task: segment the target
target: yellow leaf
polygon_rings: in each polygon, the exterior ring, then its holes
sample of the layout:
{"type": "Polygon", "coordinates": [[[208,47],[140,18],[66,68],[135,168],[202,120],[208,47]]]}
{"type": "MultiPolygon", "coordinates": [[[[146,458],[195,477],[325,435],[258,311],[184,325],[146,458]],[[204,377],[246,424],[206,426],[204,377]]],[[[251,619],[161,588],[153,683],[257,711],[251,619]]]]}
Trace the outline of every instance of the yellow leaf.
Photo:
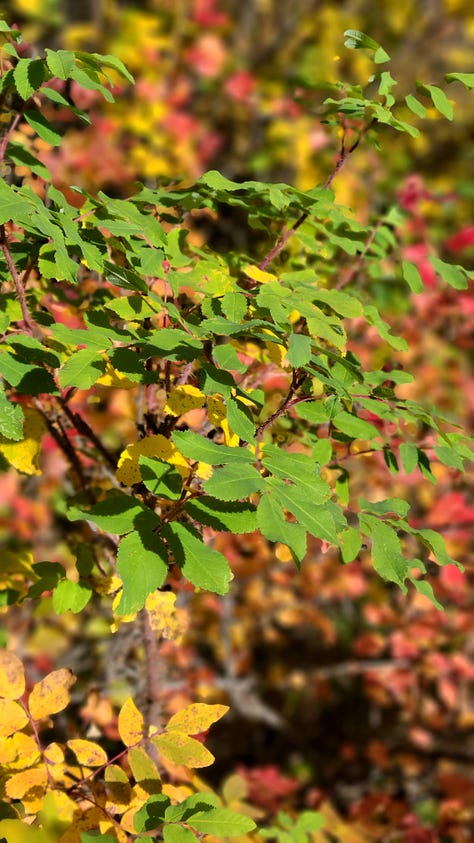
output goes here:
{"type": "Polygon", "coordinates": [[[5,784],[5,791],[10,798],[23,800],[26,796],[29,802],[34,797],[38,797],[43,795],[47,787],[48,780],[45,766],[32,768],[16,773],[7,780],[5,784]]]}
{"type": "Polygon", "coordinates": [[[11,819],[5,819],[0,821],[0,840],[11,841],[15,843],[50,843],[51,839],[47,832],[41,829],[36,826],[32,827],[26,824],[23,820],[11,819]]]}
{"type": "Polygon", "coordinates": [[[72,739],[67,741],[67,745],[74,753],[79,764],[88,767],[98,767],[108,763],[108,758],[107,753],[97,744],[91,741],[80,739],[72,739]]]}
{"type": "Polygon", "coordinates": [[[86,831],[94,830],[99,828],[99,824],[104,818],[105,812],[101,809],[97,807],[93,807],[78,815],[74,819],[72,824],[59,839],[59,843],[81,843],[81,832],[86,831]]]}
{"type": "Polygon", "coordinates": [[[0,696],[6,699],[13,700],[19,699],[23,694],[25,690],[25,678],[23,666],[21,661],[13,652],[6,650],[0,650],[0,696]]]}
{"type": "Polygon", "coordinates": [[[75,682],[76,678],[70,669],[63,668],[52,672],[39,682],[35,684],[30,695],[28,704],[31,716],[36,720],[46,718],[53,714],[60,712],[68,705],[70,699],[69,690],[75,682]]]}
{"type": "Polygon", "coordinates": [[[210,465],[202,462],[198,462],[194,472],[196,477],[200,478],[202,480],[207,480],[212,476],[213,472],[213,467],[210,465]]]}
{"type": "Polygon", "coordinates": [[[224,440],[225,444],[231,447],[239,447],[240,439],[238,435],[232,432],[226,418],[221,423],[221,427],[223,431],[224,435],[224,440]]]}
{"type": "Polygon", "coordinates": [[[148,612],[150,625],[152,629],[162,637],[170,640],[179,641],[185,631],[186,626],[185,617],[175,606],[176,596],[173,592],[167,592],[155,591],[150,594],[146,600],[145,607],[148,612]]]}
{"type": "Polygon", "coordinates": [[[205,746],[198,741],[183,732],[173,731],[163,733],[152,738],[152,741],[164,757],[173,764],[182,765],[193,768],[204,767],[211,765],[214,761],[214,757],[205,746]]]}
{"type": "Polygon", "coordinates": [[[127,775],[123,769],[117,765],[111,764],[105,769],[105,778],[107,794],[107,798],[105,807],[107,811],[118,814],[123,813],[129,808],[132,797],[132,789],[127,775]]]}
{"type": "Polygon", "coordinates": [[[129,379],[125,374],[114,368],[110,361],[107,361],[104,374],[96,381],[96,384],[108,387],[126,389],[132,389],[136,387],[137,383],[129,379]]]}
{"type": "Polygon", "coordinates": [[[175,466],[182,476],[186,476],[189,471],[189,464],[170,440],[160,434],[153,434],[127,447],[120,455],[116,476],[118,480],[128,486],[138,483],[142,480],[139,464],[140,456],[156,457],[175,466]]]}
{"type": "Polygon", "coordinates": [[[46,764],[50,776],[58,786],[66,788],[72,785],[74,781],[81,778],[82,772],[79,766],[75,765],[67,764],[65,760],[65,750],[63,746],[55,742],[47,746],[43,753],[43,758],[46,764]]]}
{"type": "Polygon", "coordinates": [[[196,735],[208,730],[212,724],[222,718],[229,711],[229,706],[218,704],[192,703],[192,704],[173,715],[166,726],[167,731],[173,730],[177,730],[188,735],[196,735]]]}
{"type": "Polygon", "coordinates": [[[206,398],[203,392],[194,386],[188,385],[178,385],[169,395],[164,409],[165,412],[174,416],[180,416],[191,410],[202,408],[206,402],[206,398]]]}
{"type": "Polygon", "coordinates": [[[226,418],[227,414],[227,409],[224,401],[222,397],[216,394],[208,397],[207,402],[208,419],[210,423],[216,427],[220,427],[222,420],[226,418]]]}
{"type": "Polygon", "coordinates": [[[148,798],[148,796],[161,792],[161,779],[156,764],[144,749],[140,747],[136,747],[128,751],[128,759],[136,784],[134,790],[137,799],[148,798]]]}
{"type": "Polygon", "coordinates": [[[267,342],[265,344],[271,361],[281,367],[285,366],[286,348],[282,345],[277,343],[267,342]]]}
{"type": "Polygon", "coordinates": [[[118,729],[121,739],[126,746],[133,746],[141,741],[145,735],[146,729],[144,719],[131,697],[128,697],[121,709],[118,716],[118,729]]]}
{"type": "Polygon", "coordinates": [[[37,475],[41,474],[41,470],[39,466],[39,457],[42,437],[46,431],[46,425],[40,413],[30,408],[24,408],[24,414],[25,418],[24,427],[24,439],[18,442],[13,442],[0,435],[0,450],[11,465],[15,467],[17,470],[29,475],[37,475]]]}
{"type": "Polygon", "coordinates": [[[0,737],[7,737],[23,729],[29,721],[28,716],[20,704],[14,700],[4,699],[0,699],[0,737]]]}
{"type": "Polygon", "coordinates": [[[12,769],[22,769],[26,767],[31,767],[40,759],[40,753],[34,738],[22,732],[18,732],[10,737],[0,739],[0,763],[12,769]]]}
{"type": "Polygon", "coordinates": [[[248,265],[243,268],[243,273],[253,280],[263,284],[278,280],[275,275],[264,271],[260,269],[254,265],[248,265]]]}

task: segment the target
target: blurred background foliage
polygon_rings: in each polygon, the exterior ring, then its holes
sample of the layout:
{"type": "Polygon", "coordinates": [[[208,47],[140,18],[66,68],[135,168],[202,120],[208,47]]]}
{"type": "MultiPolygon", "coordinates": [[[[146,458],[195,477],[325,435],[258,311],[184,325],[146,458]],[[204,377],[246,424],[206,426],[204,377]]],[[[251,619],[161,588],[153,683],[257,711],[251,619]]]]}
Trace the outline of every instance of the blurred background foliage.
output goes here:
{"type": "MultiPolygon", "coordinates": [[[[216,540],[237,573],[234,592],[222,602],[214,595],[180,595],[180,606],[191,610],[180,647],[168,641],[163,652],[163,701],[172,712],[193,699],[231,702],[232,714],[214,732],[217,779],[236,770],[251,799],[268,815],[282,807],[332,805],[352,823],[349,829],[331,814],[335,839],[387,843],[467,843],[474,838],[474,620],[472,534],[474,499],[473,478],[435,464],[438,487],[421,477],[391,476],[376,455],[347,458],[355,477],[354,494],[407,497],[418,524],[443,531],[449,552],[466,565],[465,577],[449,566],[434,576],[435,592],[448,608],[443,615],[417,594],[406,598],[374,578],[364,557],[343,569],[335,555],[314,547],[301,572],[296,574],[283,546],[269,546],[261,537],[221,536],[216,540]]],[[[338,151],[340,129],[320,122],[329,82],[366,83],[374,66],[364,53],[343,48],[343,32],[348,28],[365,30],[392,55],[391,69],[401,95],[413,90],[417,79],[440,86],[448,71],[473,72],[474,14],[471,0],[290,0],[147,0],[11,0],[3,9],[10,23],[20,24],[26,39],[39,45],[117,54],[136,77],[136,85],[117,92],[115,104],[103,105],[93,92],[68,91],[77,104],[90,110],[91,126],[65,123],[63,147],[41,151],[59,188],[74,184],[115,196],[129,196],[137,180],[153,187],[164,180],[192,181],[207,169],[218,169],[231,178],[286,181],[305,189],[326,180],[338,151]]],[[[474,383],[472,372],[474,301],[472,291],[449,291],[434,278],[426,257],[434,252],[446,260],[474,268],[474,112],[472,96],[455,86],[446,93],[456,98],[454,124],[442,119],[432,108],[417,140],[387,128],[382,135],[382,153],[364,143],[334,183],[337,199],[374,223],[394,204],[404,212],[397,234],[405,257],[417,264],[426,286],[423,294],[413,297],[388,268],[380,279],[367,278],[362,267],[355,282],[369,285],[396,331],[407,338],[411,350],[397,359],[417,376],[405,394],[438,406],[453,420],[472,430],[474,383]]],[[[88,702],[78,702],[78,719],[112,736],[111,713],[131,687],[140,688],[141,642],[126,623],[111,637],[106,620],[90,613],[84,623],[69,613],[57,618],[44,601],[32,616],[19,611],[10,621],[9,635],[19,642],[40,674],[59,662],[79,671],[88,702]]],[[[55,485],[63,470],[52,453],[45,475],[20,482],[15,472],[5,471],[2,479],[0,520],[3,545],[35,546],[35,557],[66,562],[68,553],[45,499],[60,493],[55,485]]],[[[257,235],[244,219],[223,208],[221,214],[195,220],[194,242],[251,252],[257,235]]],[[[371,334],[358,335],[356,325],[351,347],[373,368],[391,364],[371,334]]],[[[122,424],[123,409],[111,399],[95,420],[96,428],[122,424]]]]}

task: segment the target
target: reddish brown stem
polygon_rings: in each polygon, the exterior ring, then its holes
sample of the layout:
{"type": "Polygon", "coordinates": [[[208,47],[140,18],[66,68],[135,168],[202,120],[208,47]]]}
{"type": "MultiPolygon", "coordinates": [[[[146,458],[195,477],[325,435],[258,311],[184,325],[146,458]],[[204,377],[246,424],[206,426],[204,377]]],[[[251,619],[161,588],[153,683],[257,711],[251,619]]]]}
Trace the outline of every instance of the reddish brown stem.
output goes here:
{"type": "Polygon", "coordinates": [[[25,287],[22,279],[18,273],[12,258],[4,225],[0,225],[0,248],[4,256],[11,275],[11,279],[15,287],[20,304],[23,320],[29,333],[33,333],[34,327],[34,322],[29,312],[26,300],[25,287]]]}

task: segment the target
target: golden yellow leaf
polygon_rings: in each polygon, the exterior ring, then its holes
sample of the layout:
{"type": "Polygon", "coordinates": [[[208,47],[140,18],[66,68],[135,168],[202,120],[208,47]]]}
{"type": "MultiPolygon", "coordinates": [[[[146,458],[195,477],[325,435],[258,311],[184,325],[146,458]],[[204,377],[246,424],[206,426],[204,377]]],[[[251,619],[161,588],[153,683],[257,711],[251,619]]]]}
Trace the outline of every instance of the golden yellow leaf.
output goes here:
{"type": "Polygon", "coordinates": [[[209,422],[216,427],[220,427],[222,420],[226,418],[227,414],[227,409],[224,401],[222,397],[216,394],[207,398],[207,409],[209,422]]]}
{"type": "Polygon", "coordinates": [[[65,750],[63,746],[55,742],[53,742],[47,746],[43,752],[43,758],[47,766],[50,777],[54,780],[55,784],[64,787],[69,787],[73,782],[81,777],[81,770],[78,765],[72,766],[65,761],[65,750]]]}
{"type": "Polygon", "coordinates": [[[193,703],[172,716],[166,727],[167,731],[176,730],[188,735],[196,735],[208,730],[211,725],[223,717],[228,712],[229,706],[218,704],[193,703]]]}
{"type": "Polygon", "coordinates": [[[24,439],[18,442],[13,442],[0,435],[0,451],[12,466],[23,473],[30,475],[37,475],[41,474],[41,470],[39,466],[39,457],[42,437],[46,431],[46,425],[40,413],[35,410],[28,408],[24,408],[24,414],[25,418],[24,427],[24,439]]]}
{"type": "Polygon", "coordinates": [[[248,265],[243,268],[243,273],[253,280],[263,284],[271,282],[277,280],[275,275],[262,270],[258,267],[254,265],[248,265]]]}
{"type": "Polygon", "coordinates": [[[224,440],[225,444],[231,447],[239,447],[240,440],[239,436],[232,431],[229,426],[227,419],[223,419],[221,423],[221,427],[223,431],[224,435],[224,440]]]}
{"type": "Polygon", "coordinates": [[[23,666],[21,661],[13,652],[6,650],[0,650],[0,696],[6,699],[13,700],[19,699],[23,694],[25,690],[25,678],[23,666]]]}
{"type": "Polygon", "coordinates": [[[144,719],[130,696],[125,702],[120,710],[118,717],[118,729],[121,739],[126,746],[133,746],[141,741],[145,735],[146,729],[144,719]]]}
{"type": "Polygon", "coordinates": [[[170,440],[160,434],[153,434],[127,447],[120,455],[116,475],[116,479],[128,486],[138,483],[142,480],[139,464],[139,456],[156,457],[175,466],[182,476],[186,476],[189,471],[189,464],[170,440]]]}
{"type": "Polygon", "coordinates": [[[69,690],[75,682],[76,678],[70,669],[62,668],[48,674],[44,679],[35,684],[30,695],[28,704],[30,713],[35,720],[39,720],[61,711],[68,705],[70,699],[69,690]]]}
{"type": "Polygon", "coordinates": [[[179,641],[186,629],[186,615],[177,609],[175,605],[177,595],[172,592],[162,592],[157,590],[149,595],[144,606],[148,612],[150,625],[152,629],[163,637],[170,640],[179,641]]]}
{"type": "Polygon", "coordinates": [[[0,739],[0,763],[12,769],[23,769],[26,767],[31,767],[40,759],[40,753],[37,745],[33,737],[22,732],[18,732],[9,737],[0,739]]]}
{"type": "Polygon", "coordinates": [[[77,812],[71,825],[59,839],[59,843],[81,843],[81,832],[93,830],[99,828],[99,824],[104,818],[104,811],[95,806],[82,813],[77,812]]]}
{"type": "Polygon", "coordinates": [[[205,746],[198,741],[183,732],[173,730],[157,735],[151,739],[153,743],[164,757],[173,764],[182,765],[192,768],[197,768],[209,766],[214,762],[214,757],[205,746]]]}
{"type": "Polygon", "coordinates": [[[277,343],[270,342],[266,342],[265,345],[269,356],[272,362],[276,364],[281,367],[284,367],[285,364],[286,350],[285,346],[277,343]]]}
{"type": "Polygon", "coordinates": [[[194,472],[196,477],[200,478],[201,480],[205,480],[209,479],[212,475],[213,471],[213,467],[210,465],[202,462],[198,462],[197,466],[195,468],[194,472]]]}
{"type": "Polygon", "coordinates": [[[20,704],[14,700],[8,699],[0,699],[0,737],[7,737],[23,729],[29,721],[28,716],[20,704]]]}
{"type": "Polygon", "coordinates": [[[166,404],[164,409],[166,413],[175,416],[180,416],[191,410],[202,408],[206,401],[206,397],[204,393],[196,387],[189,385],[179,385],[168,395],[166,404]]]}
{"type": "Polygon", "coordinates": [[[129,379],[125,374],[114,368],[110,361],[107,361],[104,374],[96,381],[96,384],[103,386],[114,388],[128,389],[132,389],[136,387],[137,383],[129,379]]]}
{"type": "Polygon", "coordinates": [[[88,767],[98,767],[107,763],[108,757],[104,749],[97,744],[91,741],[80,739],[72,739],[67,741],[67,745],[74,753],[79,764],[88,767]]]}
{"type": "Polygon", "coordinates": [[[23,800],[27,796],[29,798],[42,796],[47,788],[48,780],[45,765],[29,769],[16,773],[7,780],[5,784],[5,791],[10,798],[23,800]]]}

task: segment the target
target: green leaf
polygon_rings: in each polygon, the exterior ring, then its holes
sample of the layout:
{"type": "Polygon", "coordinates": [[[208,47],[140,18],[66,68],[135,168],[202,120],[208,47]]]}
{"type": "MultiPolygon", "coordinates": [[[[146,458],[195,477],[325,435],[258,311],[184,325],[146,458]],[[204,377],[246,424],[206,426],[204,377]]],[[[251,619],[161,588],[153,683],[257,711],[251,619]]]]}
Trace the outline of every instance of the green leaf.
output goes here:
{"type": "Polygon", "coordinates": [[[117,560],[117,571],[123,582],[123,590],[120,602],[117,608],[118,615],[126,615],[142,609],[149,594],[162,586],[168,574],[168,552],[163,542],[155,533],[143,530],[131,532],[122,539],[118,547],[117,560]]]}
{"type": "Polygon", "coordinates": [[[251,494],[260,490],[264,484],[264,480],[258,471],[254,466],[241,463],[238,465],[234,464],[226,465],[220,468],[216,468],[211,478],[203,484],[206,493],[219,499],[225,501],[239,500],[247,497],[251,494]]]}
{"type": "Polygon", "coordinates": [[[67,510],[67,516],[70,521],[83,520],[91,521],[102,529],[117,535],[124,535],[139,527],[147,528],[151,530],[160,524],[159,516],[143,505],[135,498],[118,491],[112,491],[104,500],[97,503],[88,511],[81,510],[73,506],[67,510]]]}
{"type": "Polygon", "coordinates": [[[459,81],[467,90],[474,89],[474,73],[460,73],[456,72],[454,73],[449,73],[445,75],[445,79],[449,84],[455,81],[459,81]]]}
{"type": "Polygon", "coordinates": [[[263,536],[272,542],[279,542],[289,547],[297,563],[301,562],[306,554],[307,548],[307,540],[305,528],[298,524],[287,521],[280,505],[271,495],[267,494],[262,496],[257,509],[257,525],[263,536]]]}
{"type": "Polygon", "coordinates": [[[19,166],[25,166],[29,168],[32,173],[47,181],[51,179],[51,175],[48,169],[39,159],[20,144],[9,142],[7,146],[6,155],[13,163],[19,166]]]}
{"type": "Polygon", "coordinates": [[[402,443],[399,448],[400,457],[404,470],[407,474],[411,473],[418,465],[418,449],[413,443],[402,443]]]}
{"type": "Polygon", "coordinates": [[[68,579],[63,579],[58,584],[53,593],[53,608],[56,613],[61,614],[70,611],[77,614],[82,611],[90,600],[93,594],[93,590],[88,584],[81,581],[76,583],[68,579]]]}
{"type": "Polygon", "coordinates": [[[308,495],[313,503],[318,504],[323,503],[329,499],[331,492],[329,485],[321,479],[318,467],[313,459],[307,455],[286,451],[274,445],[266,444],[263,450],[262,465],[275,476],[285,481],[290,480],[295,484],[301,492],[308,495]]]}
{"type": "Polygon", "coordinates": [[[163,533],[169,542],[177,564],[181,568],[183,575],[195,586],[219,594],[227,593],[232,575],[226,558],[220,553],[209,548],[195,532],[186,525],[176,522],[171,522],[163,533]]]}
{"type": "Polygon", "coordinates": [[[59,146],[62,141],[62,136],[53,127],[44,115],[36,110],[27,110],[24,115],[27,122],[35,131],[38,136],[52,146],[59,146]]]}
{"type": "Polygon", "coordinates": [[[21,58],[14,69],[13,76],[16,88],[19,95],[24,101],[28,100],[40,87],[46,77],[44,60],[39,59],[21,58]]]}
{"type": "Polygon", "coordinates": [[[195,843],[195,841],[199,839],[191,830],[183,826],[176,824],[169,824],[165,823],[162,830],[163,838],[166,843],[195,843]]]}
{"type": "Polygon", "coordinates": [[[74,53],[64,50],[54,51],[46,47],[45,51],[47,64],[53,76],[63,80],[67,80],[73,67],[75,66],[75,57],[74,53]]]}
{"type": "Polygon", "coordinates": [[[0,385],[0,434],[6,438],[13,441],[21,441],[23,437],[24,414],[21,405],[16,403],[12,403],[7,397],[3,388],[0,385]]]}
{"type": "Polygon", "coordinates": [[[139,832],[146,831],[151,831],[163,824],[166,809],[170,804],[170,798],[164,794],[153,794],[146,802],[134,815],[133,821],[135,830],[139,832]]]}
{"type": "Polygon", "coordinates": [[[0,225],[11,220],[15,220],[30,212],[30,204],[22,195],[18,193],[16,189],[6,183],[4,179],[0,179],[0,225]]]}
{"type": "Polygon", "coordinates": [[[374,60],[375,63],[383,63],[390,60],[390,57],[376,41],[364,33],[358,30],[349,29],[344,32],[345,41],[343,45],[351,49],[369,49],[375,51],[374,60]]]}
{"type": "Polygon", "coordinates": [[[139,462],[142,479],[145,485],[150,492],[160,498],[171,500],[178,500],[181,495],[183,482],[181,476],[174,467],[167,463],[156,458],[151,458],[144,456],[140,456],[139,462]]]}
{"type": "Polygon", "coordinates": [[[435,607],[441,611],[445,610],[440,602],[436,598],[434,594],[433,589],[431,585],[427,580],[423,579],[418,579],[410,575],[409,574],[408,578],[418,592],[429,599],[433,603],[435,607]]]}
{"type": "Polygon", "coordinates": [[[105,371],[105,360],[98,354],[96,349],[85,348],[78,351],[71,356],[61,368],[58,374],[58,382],[62,389],[72,386],[82,389],[88,389],[93,386],[105,371]]]}
{"type": "Polygon", "coordinates": [[[390,326],[385,322],[382,319],[376,308],[372,305],[364,305],[364,314],[368,322],[376,328],[381,338],[387,342],[391,347],[398,351],[408,351],[408,343],[402,338],[392,336],[390,332],[390,326]]]}
{"type": "Polygon", "coordinates": [[[221,837],[232,836],[238,836],[249,833],[254,830],[256,826],[253,820],[229,809],[221,808],[212,808],[204,812],[198,812],[188,819],[187,823],[199,833],[214,835],[221,837]]]}
{"type": "Polygon", "coordinates": [[[341,553],[343,561],[346,564],[354,560],[359,554],[362,544],[362,540],[359,531],[352,527],[348,527],[339,534],[341,553]]]}
{"type": "MultiPolygon", "coordinates": [[[[114,69],[132,84],[134,84],[135,80],[134,78],[120,59],[113,55],[93,53],[91,56],[98,61],[101,66],[114,69]]],[[[83,56],[85,54],[78,53],[79,57],[83,56]]]]}
{"type": "Polygon", "coordinates": [[[119,287],[132,290],[148,293],[148,287],[146,282],[142,277],[132,270],[114,264],[109,261],[104,261],[104,274],[109,282],[119,287]]]}
{"type": "Polygon", "coordinates": [[[237,400],[229,398],[226,400],[227,416],[227,420],[232,431],[242,440],[246,442],[253,442],[256,430],[249,410],[237,400]]]}
{"type": "Polygon", "coordinates": [[[426,118],[426,110],[425,106],[417,99],[412,95],[410,94],[405,97],[406,104],[411,111],[418,116],[422,118],[426,118]]]}
{"type": "Polygon", "coordinates": [[[401,543],[394,529],[387,524],[380,521],[374,516],[362,513],[359,518],[361,528],[372,538],[372,561],[374,568],[382,578],[394,582],[406,593],[406,588],[404,581],[409,571],[409,563],[402,553],[401,543]]]}
{"type": "Polygon", "coordinates": [[[291,366],[294,368],[299,368],[307,364],[311,358],[311,339],[308,335],[291,333],[289,339],[289,343],[286,358],[291,366]]]}
{"type": "Polygon", "coordinates": [[[430,257],[430,262],[435,270],[445,282],[454,288],[460,290],[468,289],[468,282],[464,268],[462,266],[450,264],[438,258],[430,257]]]}
{"type": "Polygon", "coordinates": [[[380,433],[374,425],[345,411],[340,411],[332,420],[333,425],[344,434],[354,439],[360,439],[364,440],[379,437],[380,433]]]}
{"type": "Polygon", "coordinates": [[[226,292],[222,298],[221,302],[223,311],[226,317],[232,322],[242,322],[247,313],[247,301],[246,297],[243,293],[235,292],[226,292]]]}
{"type": "Polygon", "coordinates": [[[227,344],[223,345],[217,345],[213,350],[213,358],[220,368],[227,370],[243,373],[247,371],[247,366],[240,361],[236,350],[231,344],[227,344]]]}
{"type": "Polygon", "coordinates": [[[302,491],[296,486],[291,486],[276,478],[270,478],[267,482],[268,493],[274,496],[282,508],[292,513],[302,527],[315,537],[322,540],[338,546],[339,542],[333,517],[327,505],[316,505],[306,492],[302,491]]]}
{"type": "Polygon", "coordinates": [[[213,792],[198,792],[189,796],[182,802],[178,804],[169,806],[165,815],[165,821],[171,823],[186,822],[188,818],[198,811],[208,810],[212,808],[218,807],[218,800],[216,796],[213,792]]]}
{"type": "Polygon", "coordinates": [[[413,293],[417,294],[422,292],[424,288],[420,273],[416,265],[407,261],[402,261],[402,274],[404,279],[407,283],[413,293]]]}
{"type": "Polygon", "coordinates": [[[257,527],[256,509],[250,502],[224,501],[204,495],[196,499],[188,501],[185,508],[191,518],[201,524],[211,527],[217,531],[226,531],[236,534],[253,532],[257,527]]]}
{"type": "Polygon", "coordinates": [[[410,504],[406,501],[399,498],[390,498],[375,502],[371,502],[359,497],[359,506],[361,510],[369,512],[373,514],[381,515],[394,514],[402,518],[405,518],[410,508],[410,504]]]}
{"type": "Polygon", "coordinates": [[[153,307],[146,297],[138,295],[129,295],[106,303],[105,306],[108,310],[111,310],[124,320],[135,320],[139,321],[155,315],[160,312],[160,305],[153,307]]]}
{"type": "Polygon", "coordinates": [[[450,121],[453,119],[453,107],[446,95],[439,87],[432,85],[426,85],[425,87],[428,91],[434,105],[438,112],[440,113],[450,121]]]}
{"type": "Polygon", "coordinates": [[[189,459],[205,463],[211,465],[237,464],[242,465],[254,462],[255,458],[251,452],[243,447],[232,447],[224,445],[219,445],[199,434],[188,431],[175,431],[172,436],[172,441],[183,455],[189,459]]]}

